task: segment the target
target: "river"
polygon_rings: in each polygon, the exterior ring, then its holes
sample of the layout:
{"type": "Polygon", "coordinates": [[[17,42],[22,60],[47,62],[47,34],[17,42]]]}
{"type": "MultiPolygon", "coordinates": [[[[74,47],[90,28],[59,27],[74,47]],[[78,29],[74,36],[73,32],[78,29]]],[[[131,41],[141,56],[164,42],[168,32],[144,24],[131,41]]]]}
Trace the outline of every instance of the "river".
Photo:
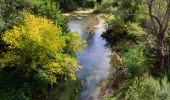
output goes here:
{"type": "Polygon", "coordinates": [[[101,37],[101,35],[106,29],[106,25],[102,23],[101,24],[99,19],[99,23],[96,23],[97,17],[98,19],[97,15],[89,15],[87,16],[81,17],[75,18],[77,17],[71,17],[70,16],[68,25],[71,32],[78,32],[81,39],[85,39],[87,42],[87,47],[81,52],[77,53],[77,59],[80,64],[82,67],[78,73],[77,71],[77,76],[80,81],[81,79],[81,81],[83,88],[82,92],[81,92],[79,100],[98,100],[99,98],[99,94],[97,89],[101,81],[107,78],[112,69],[110,63],[111,49],[108,47],[106,45],[107,42],[101,37]]]}

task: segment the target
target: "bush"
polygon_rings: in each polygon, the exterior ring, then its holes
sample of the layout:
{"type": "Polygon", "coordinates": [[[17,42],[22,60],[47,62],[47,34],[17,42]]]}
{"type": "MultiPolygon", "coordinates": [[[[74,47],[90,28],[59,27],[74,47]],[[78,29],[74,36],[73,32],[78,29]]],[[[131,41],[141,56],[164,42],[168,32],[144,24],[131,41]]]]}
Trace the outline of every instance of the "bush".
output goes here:
{"type": "Polygon", "coordinates": [[[103,37],[109,40],[112,40],[117,41],[124,37],[126,37],[126,27],[127,27],[125,23],[123,22],[124,21],[119,18],[117,17],[109,21],[108,22],[108,28],[106,32],[102,34],[103,37]]]}
{"type": "MultiPolygon", "coordinates": [[[[70,47],[70,48],[67,49],[71,51],[70,52],[74,52],[74,53],[81,50],[82,44],[79,40],[77,34],[75,33],[72,35],[63,35],[63,34],[60,27],[55,25],[52,21],[45,18],[35,16],[29,13],[25,13],[25,17],[23,23],[23,25],[21,25],[10,30],[5,32],[2,38],[5,43],[9,45],[7,49],[9,50],[0,55],[1,56],[0,63],[2,66],[0,71],[7,68],[8,69],[14,69],[10,72],[16,71],[19,75],[17,75],[19,79],[16,82],[21,81],[19,87],[22,87],[23,83],[23,82],[31,84],[31,86],[34,86],[34,91],[38,91],[37,96],[41,93],[45,95],[44,91],[50,86],[57,84],[62,81],[71,80],[76,80],[76,76],[75,72],[78,70],[74,70],[79,66],[74,56],[69,55],[69,53],[64,50],[68,47],[66,43],[68,42],[70,47]],[[67,39],[69,36],[71,40],[67,39]],[[70,41],[75,40],[74,43],[70,41]]],[[[30,94],[34,95],[33,90],[30,94]]],[[[8,70],[6,73],[10,73],[8,70]]],[[[9,79],[8,81],[14,81],[9,79]]],[[[16,83],[14,82],[13,82],[14,85],[16,83]]],[[[17,89],[13,89],[16,90],[17,92],[17,89]]]]}
{"type": "Polygon", "coordinates": [[[0,3],[0,25],[1,23],[0,28],[0,33],[4,32],[9,29],[10,29],[14,26],[16,26],[20,24],[21,22],[22,24],[23,17],[21,11],[24,9],[28,9],[30,7],[30,3],[29,0],[11,0],[13,1],[9,0],[1,0],[0,3]]]}
{"type": "Polygon", "coordinates": [[[110,14],[115,12],[116,10],[113,6],[113,0],[102,0],[101,4],[100,2],[99,4],[101,5],[97,5],[97,9],[96,12],[100,12],[109,13],[110,14]]]}
{"type": "Polygon", "coordinates": [[[126,92],[125,95],[126,93],[125,98],[127,100],[169,100],[170,98],[170,85],[168,81],[167,82],[167,78],[161,79],[160,81],[155,79],[151,77],[147,78],[146,78],[141,82],[140,82],[137,80],[135,80],[132,86],[129,86],[129,88],[126,92]]]}
{"type": "Polygon", "coordinates": [[[55,24],[59,25],[62,29],[62,31],[67,33],[68,31],[67,21],[68,22],[67,20],[62,14],[60,10],[59,3],[58,1],[48,0],[33,0],[32,6],[33,5],[31,9],[35,15],[45,16],[46,17],[54,22],[55,22],[55,24]]]}
{"type": "Polygon", "coordinates": [[[66,45],[67,43],[65,50],[64,51],[70,55],[74,57],[76,56],[76,52],[79,51],[81,51],[81,49],[86,47],[86,41],[79,42],[81,41],[78,34],[75,32],[73,33],[67,34],[65,35],[66,39],[65,37],[66,41],[66,45]]]}
{"type": "MultiPolygon", "coordinates": [[[[62,32],[59,26],[56,27],[53,23],[53,22],[44,18],[38,17],[35,16],[30,14],[25,14],[24,24],[19,26],[20,27],[15,27],[11,30],[6,32],[3,36],[3,40],[8,44],[9,44],[9,51],[5,53],[2,54],[1,64],[4,64],[5,67],[13,67],[17,69],[22,75],[23,78],[24,76],[27,80],[28,79],[32,76],[40,77],[41,81],[43,77],[47,82],[51,84],[56,83],[61,80],[75,79],[75,72],[72,70],[78,66],[78,65],[75,58],[70,56],[62,51],[65,49],[66,45],[66,40],[64,36],[62,36],[62,32]],[[38,72],[43,72],[41,73],[38,72]]],[[[80,41],[76,41],[76,43],[72,44],[68,44],[73,46],[78,43],[78,45],[80,41]]],[[[74,41],[74,36],[73,39],[74,41]]]]}
{"type": "MultiPolygon", "coordinates": [[[[61,13],[59,7],[58,1],[48,0],[14,0],[1,0],[0,3],[0,11],[1,9],[0,18],[0,34],[4,33],[5,31],[13,28],[13,26],[17,26],[23,23],[24,16],[22,12],[26,10],[30,10],[32,12],[36,15],[41,16],[43,16],[53,21],[57,25],[58,25],[63,29],[61,29],[63,34],[68,33],[69,31],[67,24],[68,21],[67,20],[61,13]]],[[[4,47],[6,45],[0,38],[0,51],[6,51],[4,47]]]]}
{"type": "Polygon", "coordinates": [[[124,64],[128,69],[129,74],[130,78],[139,77],[146,71],[146,63],[145,65],[146,58],[142,47],[137,47],[135,48],[129,49],[127,53],[125,53],[125,56],[123,62],[124,60],[124,64]]]}
{"type": "Polygon", "coordinates": [[[128,21],[132,22],[136,22],[138,19],[139,9],[140,11],[139,6],[139,4],[137,2],[139,1],[131,0],[127,0],[126,2],[123,0],[118,0],[114,2],[117,2],[118,6],[117,15],[121,17],[121,19],[125,22],[130,22],[128,21]]]}
{"type": "Polygon", "coordinates": [[[140,27],[141,26],[137,23],[129,23],[127,26],[127,31],[128,35],[134,37],[135,38],[139,37],[138,38],[143,36],[147,33],[142,29],[144,28],[140,27]]]}
{"type": "Polygon", "coordinates": [[[162,79],[155,79],[152,77],[147,75],[144,77],[142,77],[142,80],[137,79],[129,80],[128,83],[125,84],[115,96],[116,97],[110,98],[106,99],[108,100],[121,100],[119,99],[124,100],[169,100],[170,98],[170,83],[168,82],[166,77],[162,79]]]}

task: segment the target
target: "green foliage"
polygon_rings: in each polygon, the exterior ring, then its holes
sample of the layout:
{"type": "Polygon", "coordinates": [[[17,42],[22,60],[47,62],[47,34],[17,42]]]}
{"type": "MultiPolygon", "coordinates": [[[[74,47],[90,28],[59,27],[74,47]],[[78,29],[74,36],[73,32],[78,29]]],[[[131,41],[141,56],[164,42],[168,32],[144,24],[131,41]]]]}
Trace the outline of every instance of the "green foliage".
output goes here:
{"type": "MultiPolygon", "coordinates": [[[[61,28],[62,33],[65,34],[69,32],[67,24],[68,21],[67,20],[61,13],[59,7],[59,1],[47,0],[13,0],[1,0],[0,3],[0,32],[1,34],[5,32],[5,31],[13,28],[13,26],[17,26],[23,23],[24,18],[23,11],[28,10],[32,12],[36,15],[45,17],[52,20],[55,24],[60,26],[61,28]]],[[[0,38],[0,51],[6,51],[4,47],[6,44],[0,38]]]]}
{"type": "Polygon", "coordinates": [[[127,1],[121,0],[117,0],[115,1],[117,4],[118,10],[117,11],[118,17],[119,15],[124,22],[130,22],[128,21],[133,22],[134,22],[138,20],[139,12],[140,8],[139,10],[139,5],[140,1],[132,0],[125,0],[127,1]]]}
{"type": "Polygon", "coordinates": [[[60,8],[64,11],[70,11],[74,10],[78,8],[94,8],[95,6],[95,0],[59,0],[60,6],[60,8]]]}
{"type": "Polygon", "coordinates": [[[112,42],[117,42],[125,40],[123,39],[128,40],[139,41],[143,39],[142,36],[143,38],[146,34],[146,33],[143,28],[138,24],[140,23],[134,23],[136,22],[130,23],[132,22],[126,23],[119,17],[112,18],[106,17],[106,22],[107,20],[108,26],[109,26],[107,31],[105,33],[104,32],[102,36],[109,40],[114,41],[112,42]]]}
{"type": "MultiPolygon", "coordinates": [[[[61,27],[62,27],[63,32],[68,32],[67,21],[65,17],[61,14],[59,7],[59,1],[47,0],[31,0],[33,1],[27,0],[1,0],[0,3],[1,10],[0,19],[6,23],[4,25],[0,25],[0,32],[3,32],[7,30],[7,29],[11,29],[14,26],[19,25],[22,21],[24,16],[23,15],[21,11],[24,10],[30,10],[35,13],[34,14],[38,15],[45,16],[50,19],[54,21],[55,23],[61,27]]],[[[0,24],[3,24],[2,21],[0,24]]]]}
{"type": "Polygon", "coordinates": [[[75,32],[73,33],[67,34],[66,37],[66,44],[67,44],[65,49],[65,53],[66,52],[70,55],[74,57],[76,56],[76,52],[79,51],[81,51],[83,47],[84,49],[86,46],[86,41],[78,42],[81,41],[78,34],[75,32]]]}
{"type": "Polygon", "coordinates": [[[110,26],[112,26],[113,30],[112,28],[113,32],[114,33],[125,33],[126,31],[126,26],[122,20],[123,19],[117,18],[116,18],[110,22],[109,25],[110,26]]]}
{"type": "MultiPolygon", "coordinates": [[[[45,72],[42,73],[46,73],[50,81],[50,83],[56,83],[59,78],[62,78],[67,80],[70,76],[70,78],[75,78],[74,72],[73,72],[71,67],[76,67],[77,65],[76,60],[68,55],[62,53],[64,48],[66,47],[65,37],[61,36],[61,32],[60,27],[56,27],[52,22],[44,18],[38,17],[28,14],[27,13],[24,22],[24,24],[19,27],[14,27],[14,29],[6,32],[3,36],[3,40],[8,44],[10,45],[8,49],[13,49],[3,54],[3,64],[7,64],[7,66],[16,67],[24,73],[25,74],[22,75],[26,77],[31,75],[33,71],[37,71],[41,69],[45,72]],[[8,64],[12,62],[14,62],[12,64],[8,65],[8,64]],[[17,51],[14,50],[17,49],[17,51]],[[60,77],[61,74],[62,77],[60,77]]],[[[44,75],[46,74],[42,74],[45,79],[44,75]]],[[[71,45],[75,45],[73,44],[68,44],[71,45]]],[[[76,41],[76,43],[78,42],[80,41],[76,41]]]]}
{"type": "Polygon", "coordinates": [[[155,79],[151,77],[144,79],[141,83],[139,80],[135,80],[132,86],[129,86],[129,88],[126,92],[125,99],[128,100],[169,100],[170,98],[170,85],[168,81],[167,83],[167,78],[161,79],[160,81],[155,79]]]}
{"type": "Polygon", "coordinates": [[[136,37],[141,37],[146,34],[146,33],[141,26],[137,23],[129,23],[127,26],[127,32],[129,36],[136,37]]]}
{"type": "Polygon", "coordinates": [[[5,100],[32,100],[32,98],[25,93],[27,92],[29,92],[23,89],[19,89],[18,91],[14,90],[10,90],[9,92],[0,91],[1,94],[0,95],[1,96],[0,99],[5,100]]]}
{"type": "Polygon", "coordinates": [[[109,98],[105,100],[121,100],[119,99],[128,100],[169,100],[170,98],[170,83],[168,82],[166,77],[162,79],[154,79],[154,78],[150,76],[146,76],[141,78],[143,79],[141,80],[138,79],[138,78],[131,80],[127,81],[129,82],[125,84],[121,89],[122,90],[118,92],[120,93],[117,93],[115,97],[109,98]]]}
{"type": "Polygon", "coordinates": [[[170,81],[170,69],[168,69],[167,74],[168,81],[170,81]]]}
{"type": "Polygon", "coordinates": [[[116,18],[109,20],[107,20],[108,24],[108,30],[104,33],[101,35],[108,40],[111,40],[112,42],[112,40],[116,42],[117,41],[118,41],[122,38],[126,36],[126,26],[127,28],[126,24],[124,24],[123,20],[121,18],[117,17],[116,18]]]}
{"type": "Polygon", "coordinates": [[[31,89],[32,89],[31,85],[29,85],[22,80],[21,81],[20,73],[18,71],[11,68],[4,68],[0,70],[0,99],[5,100],[24,100],[22,99],[27,100],[31,100],[33,97],[33,93],[31,93],[31,89]]]}
{"type": "Polygon", "coordinates": [[[124,64],[128,69],[129,74],[131,78],[133,78],[137,76],[138,77],[139,77],[144,73],[146,69],[146,65],[145,64],[146,59],[143,49],[144,48],[138,47],[130,49],[129,49],[127,53],[125,53],[124,62],[124,64]]]}
{"type": "Polygon", "coordinates": [[[2,17],[1,15],[0,18],[0,34],[2,32],[5,27],[5,22],[2,17]]]}
{"type": "MultiPolygon", "coordinates": [[[[156,55],[156,51],[157,49],[155,48],[156,42],[155,44],[156,39],[154,35],[147,34],[147,38],[146,36],[146,32],[153,33],[154,33],[153,30],[149,30],[148,27],[153,27],[151,26],[153,25],[149,26],[149,17],[145,14],[149,12],[148,11],[147,3],[145,1],[141,0],[114,0],[114,2],[115,2],[113,6],[117,8],[115,15],[115,19],[111,21],[108,21],[109,25],[109,27],[107,31],[104,35],[106,36],[106,39],[114,40],[117,38],[119,38],[116,45],[111,45],[115,48],[113,50],[117,52],[113,54],[112,62],[114,66],[119,69],[124,69],[124,65],[126,70],[129,74],[129,79],[124,81],[125,85],[123,84],[121,88],[118,89],[119,94],[115,93],[117,94],[115,98],[111,98],[114,100],[165,100],[169,100],[170,98],[170,85],[166,78],[162,79],[155,79],[152,77],[144,76],[146,73],[151,72],[159,76],[161,71],[159,69],[155,69],[155,66],[160,67],[158,64],[156,55]],[[141,46],[134,47],[136,43],[137,44],[137,43],[143,45],[141,46]],[[129,45],[129,40],[133,42],[133,49],[130,43],[129,45]],[[147,39],[147,40],[142,39],[144,38],[147,39]],[[154,72],[151,71],[154,69],[154,72]],[[123,34],[123,36],[121,35],[119,34],[123,34]],[[125,42],[121,42],[124,41],[125,39],[125,42]],[[116,19],[121,19],[119,20],[116,19]]],[[[164,16],[165,10],[165,6],[167,2],[165,1],[157,0],[153,0],[152,9],[153,13],[152,14],[156,16],[158,15],[158,21],[160,18],[160,21],[163,14],[164,16]]],[[[167,73],[168,81],[170,78],[170,70],[168,70],[167,73]]],[[[114,93],[117,92],[117,91],[114,91],[114,93]]],[[[111,41],[111,43],[115,43],[113,42],[111,41]]]]}
{"type": "MultiPolygon", "coordinates": [[[[19,84],[20,89],[22,86],[23,90],[25,90],[25,86],[23,86],[23,82],[30,82],[28,86],[33,86],[33,88],[31,88],[31,96],[33,93],[33,89],[37,94],[38,95],[42,93],[42,94],[46,95],[45,91],[48,87],[58,83],[62,81],[72,80],[76,80],[76,76],[75,73],[77,70],[79,65],[78,64],[75,58],[75,56],[71,56],[70,53],[72,54],[76,52],[81,50],[83,46],[81,46],[85,43],[81,43],[81,42],[77,34],[77,33],[63,35],[62,31],[60,27],[55,25],[52,21],[45,18],[35,16],[29,13],[24,13],[25,17],[22,25],[13,27],[14,28],[8,31],[7,31],[3,34],[2,38],[5,43],[9,45],[7,48],[8,51],[1,54],[0,62],[1,66],[0,71],[6,69],[14,69],[6,72],[4,73],[10,73],[17,72],[19,77],[18,77],[20,81],[17,81],[12,84],[15,84],[21,81],[20,86],[19,84]],[[66,49],[70,51],[68,53],[66,49]]],[[[23,98],[25,98],[28,96],[24,97],[26,92],[15,89],[16,86],[11,85],[10,88],[14,88],[13,90],[17,92],[19,92],[20,93],[15,95],[23,95],[23,98]]],[[[3,97],[9,93],[11,93],[8,91],[3,93],[1,97],[3,97]]],[[[17,74],[14,74],[14,77],[17,77],[17,74]]],[[[8,88],[6,85],[4,89],[8,88]]],[[[14,91],[11,95],[12,97],[13,95],[14,91]]],[[[10,79],[6,81],[11,81],[10,79]]]]}
{"type": "Polygon", "coordinates": [[[11,0],[13,1],[9,0],[1,0],[0,3],[0,25],[1,23],[0,28],[0,33],[6,31],[7,29],[11,29],[13,25],[14,26],[15,24],[15,26],[20,24],[21,23],[23,18],[22,13],[19,12],[22,11],[24,9],[28,9],[30,6],[30,4],[29,0],[11,0]]]}
{"type": "Polygon", "coordinates": [[[109,28],[108,30],[110,29],[112,30],[111,33],[107,33],[111,35],[109,36],[112,37],[116,34],[121,34],[119,35],[126,33],[127,33],[128,38],[129,37],[133,37],[135,40],[135,38],[137,39],[141,39],[139,38],[143,36],[147,34],[146,33],[143,28],[138,24],[140,23],[134,23],[136,22],[130,23],[132,22],[126,23],[121,19],[122,18],[116,17],[110,20],[109,19],[108,17],[106,20],[108,24],[109,28]]]}
{"type": "Polygon", "coordinates": [[[47,18],[52,20],[53,21],[58,25],[61,27],[63,32],[68,32],[68,28],[67,23],[68,21],[67,20],[62,14],[59,8],[59,3],[58,1],[50,0],[33,0],[33,4],[31,5],[33,5],[31,9],[34,13],[34,14],[47,17],[47,18]]]}
{"type": "Polygon", "coordinates": [[[115,12],[116,10],[113,6],[113,2],[114,4],[113,0],[102,0],[101,4],[99,5],[97,5],[97,9],[96,12],[101,12],[102,14],[102,12],[111,14],[115,12]]]}
{"type": "Polygon", "coordinates": [[[60,0],[60,6],[62,10],[66,11],[75,10],[77,5],[75,1],[76,0],[68,0],[70,1],[66,0],[60,0]]]}
{"type": "Polygon", "coordinates": [[[70,80],[72,81],[62,82],[61,83],[57,85],[56,89],[51,93],[48,99],[51,100],[78,100],[79,96],[80,91],[81,93],[82,86],[80,80],[75,80],[77,81],[70,80]]]}

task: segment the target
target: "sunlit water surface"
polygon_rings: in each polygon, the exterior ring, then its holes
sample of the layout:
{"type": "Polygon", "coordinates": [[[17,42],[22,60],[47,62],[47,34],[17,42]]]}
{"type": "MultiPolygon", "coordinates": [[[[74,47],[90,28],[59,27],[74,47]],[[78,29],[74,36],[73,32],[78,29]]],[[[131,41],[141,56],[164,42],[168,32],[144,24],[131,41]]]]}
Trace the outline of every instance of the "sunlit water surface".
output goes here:
{"type": "MultiPolygon", "coordinates": [[[[98,94],[96,90],[99,84],[102,80],[106,79],[111,71],[111,66],[109,62],[110,62],[111,50],[110,48],[106,46],[106,42],[101,36],[101,35],[105,30],[105,25],[99,25],[95,28],[93,33],[91,34],[90,35],[87,31],[89,26],[89,23],[92,23],[93,21],[91,17],[93,16],[86,16],[81,19],[77,19],[73,17],[69,19],[69,28],[71,32],[78,32],[81,39],[85,39],[87,42],[87,47],[81,52],[77,53],[77,59],[82,67],[78,73],[77,72],[78,79],[80,79],[82,83],[83,87],[83,89],[80,95],[80,100],[97,100],[98,98],[98,94]]],[[[91,25],[90,27],[92,27],[91,25]]]]}

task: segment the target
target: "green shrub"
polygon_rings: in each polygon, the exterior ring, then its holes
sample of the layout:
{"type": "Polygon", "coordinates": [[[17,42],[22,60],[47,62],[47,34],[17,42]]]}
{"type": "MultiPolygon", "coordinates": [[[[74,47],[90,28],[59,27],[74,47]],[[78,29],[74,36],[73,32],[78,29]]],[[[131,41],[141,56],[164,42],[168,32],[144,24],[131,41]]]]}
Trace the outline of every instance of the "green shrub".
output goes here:
{"type": "Polygon", "coordinates": [[[155,79],[151,77],[147,78],[146,78],[141,82],[137,80],[135,80],[132,86],[129,86],[129,88],[126,92],[125,99],[128,100],[169,100],[170,98],[170,85],[168,81],[167,82],[167,78],[161,79],[160,81],[155,79]]]}
{"type": "Polygon", "coordinates": [[[127,26],[127,31],[128,35],[133,37],[135,37],[133,38],[138,37],[138,38],[145,35],[146,33],[141,26],[137,23],[129,23],[127,26]]]}
{"type": "Polygon", "coordinates": [[[126,0],[126,2],[123,0],[118,0],[114,2],[117,2],[118,6],[117,15],[121,17],[121,19],[125,22],[130,22],[128,21],[132,22],[136,22],[138,19],[139,9],[140,11],[139,6],[139,4],[137,2],[139,1],[131,0],[126,0]]]}
{"type": "MultiPolygon", "coordinates": [[[[9,74],[9,77],[14,77],[12,78],[5,80],[2,79],[5,78],[0,76],[0,80],[3,80],[2,82],[4,82],[13,81],[11,85],[3,87],[5,89],[14,89],[12,90],[16,91],[11,94],[14,95],[13,93],[18,92],[18,90],[16,87],[25,89],[27,87],[23,87],[24,82],[30,84],[27,86],[32,86],[31,91],[31,95],[37,94],[38,95],[34,97],[39,97],[39,94],[43,95],[47,95],[46,91],[48,87],[51,87],[58,83],[62,81],[72,80],[76,80],[76,76],[75,72],[77,71],[79,65],[76,60],[75,57],[70,54],[80,51],[82,49],[83,45],[80,40],[77,33],[63,35],[63,34],[60,27],[53,23],[52,21],[42,17],[38,17],[29,13],[24,13],[25,17],[22,25],[13,27],[14,28],[10,30],[5,32],[2,37],[3,41],[7,44],[8,44],[8,48],[7,46],[8,51],[1,54],[0,55],[0,66],[0,72],[5,69],[9,69],[10,70],[5,72],[9,74]],[[10,74],[14,72],[19,73],[15,75],[14,76],[10,74]],[[69,51],[69,52],[64,51],[67,47],[69,51]],[[17,77],[14,82],[12,79],[15,77],[17,77]],[[16,84],[19,83],[18,85],[16,84]],[[17,85],[12,85],[15,84],[17,85]]],[[[24,97],[26,92],[21,91],[20,95],[22,95],[24,100],[26,98],[24,97]]],[[[7,95],[8,91],[1,96],[7,95]]],[[[0,86],[4,86],[2,84],[0,86]]],[[[1,90],[4,91],[6,90],[1,90]]]]}
{"type": "Polygon", "coordinates": [[[143,80],[139,80],[138,78],[131,80],[128,81],[119,91],[114,97],[108,98],[105,100],[169,100],[170,98],[170,83],[168,82],[166,77],[162,79],[154,79],[153,77],[146,75],[147,76],[140,78],[143,80]]]}
{"type": "Polygon", "coordinates": [[[22,22],[24,15],[23,17],[22,11],[25,10],[30,10],[35,13],[34,14],[38,15],[45,16],[50,19],[57,23],[56,24],[61,26],[63,30],[68,32],[67,21],[65,17],[61,14],[59,7],[59,1],[47,0],[31,0],[33,1],[27,0],[1,0],[0,3],[0,8],[2,13],[0,15],[0,19],[1,19],[6,22],[5,23],[2,27],[2,25],[0,25],[0,32],[3,32],[7,30],[7,29],[11,29],[14,26],[18,25],[22,22]]]}
{"type": "Polygon", "coordinates": [[[115,41],[120,39],[121,38],[125,37],[126,35],[126,27],[128,27],[124,24],[123,20],[120,20],[122,19],[115,17],[117,18],[115,18],[111,20],[107,20],[108,24],[108,28],[106,32],[102,34],[103,37],[109,40],[115,40],[115,41]]]}
{"type": "Polygon", "coordinates": [[[111,26],[114,34],[118,33],[122,34],[120,33],[125,33],[126,31],[126,26],[122,19],[118,18],[114,18],[116,19],[111,20],[109,24],[110,28],[111,26]]]}
{"type": "Polygon", "coordinates": [[[97,5],[96,13],[97,12],[102,12],[111,14],[115,12],[116,10],[113,6],[113,0],[102,0],[101,4],[99,5],[97,5]]]}
{"type": "MultiPolygon", "coordinates": [[[[10,45],[9,47],[10,51],[7,51],[9,52],[3,54],[3,59],[1,60],[3,64],[6,64],[6,66],[9,66],[8,64],[11,63],[10,66],[18,68],[23,74],[23,76],[28,77],[35,71],[36,72],[41,69],[45,72],[50,80],[50,83],[57,83],[57,80],[66,80],[70,78],[71,78],[75,79],[75,75],[72,69],[73,68],[77,66],[76,59],[67,54],[64,54],[63,51],[66,46],[66,41],[64,36],[62,36],[61,28],[54,25],[51,21],[41,17],[37,17],[33,15],[27,13],[24,20],[24,24],[19,27],[15,27],[11,30],[6,32],[3,36],[3,40],[8,44],[10,45]],[[61,75],[62,77],[59,76],[61,75]]],[[[75,45],[76,43],[80,44],[78,40],[73,44],[69,44],[76,47],[78,47],[75,45]]],[[[74,36],[73,39],[74,41],[74,36]]],[[[78,51],[80,50],[79,48],[78,51]]]]}
{"type": "Polygon", "coordinates": [[[36,15],[43,16],[47,17],[47,18],[52,20],[53,21],[62,28],[62,31],[67,33],[68,32],[68,28],[67,23],[68,22],[66,18],[62,15],[61,10],[60,12],[59,2],[51,0],[33,0],[31,11],[36,15]]]}
{"type": "Polygon", "coordinates": [[[1,0],[0,3],[0,25],[1,23],[0,28],[0,33],[12,28],[14,26],[16,26],[20,24],[21,22],[22,24],[23,16],[21,12],[23,9],[27,9],[30,8],[31,4],[30,6],[31,1],[30,3],[29,0],[11,0],[13,1],[9,0],[1,0]]]}
{"type": "Polygon", "coordinates": [[[130,49],[129,49],[127,53],[125,53],[124,62],[124,64],[128,69],[129,74],[130,78],[139,77],[143,74],[146,69],[146,63],[145,65],[146,58],[142,47],[138,47],[130,49]]]}

